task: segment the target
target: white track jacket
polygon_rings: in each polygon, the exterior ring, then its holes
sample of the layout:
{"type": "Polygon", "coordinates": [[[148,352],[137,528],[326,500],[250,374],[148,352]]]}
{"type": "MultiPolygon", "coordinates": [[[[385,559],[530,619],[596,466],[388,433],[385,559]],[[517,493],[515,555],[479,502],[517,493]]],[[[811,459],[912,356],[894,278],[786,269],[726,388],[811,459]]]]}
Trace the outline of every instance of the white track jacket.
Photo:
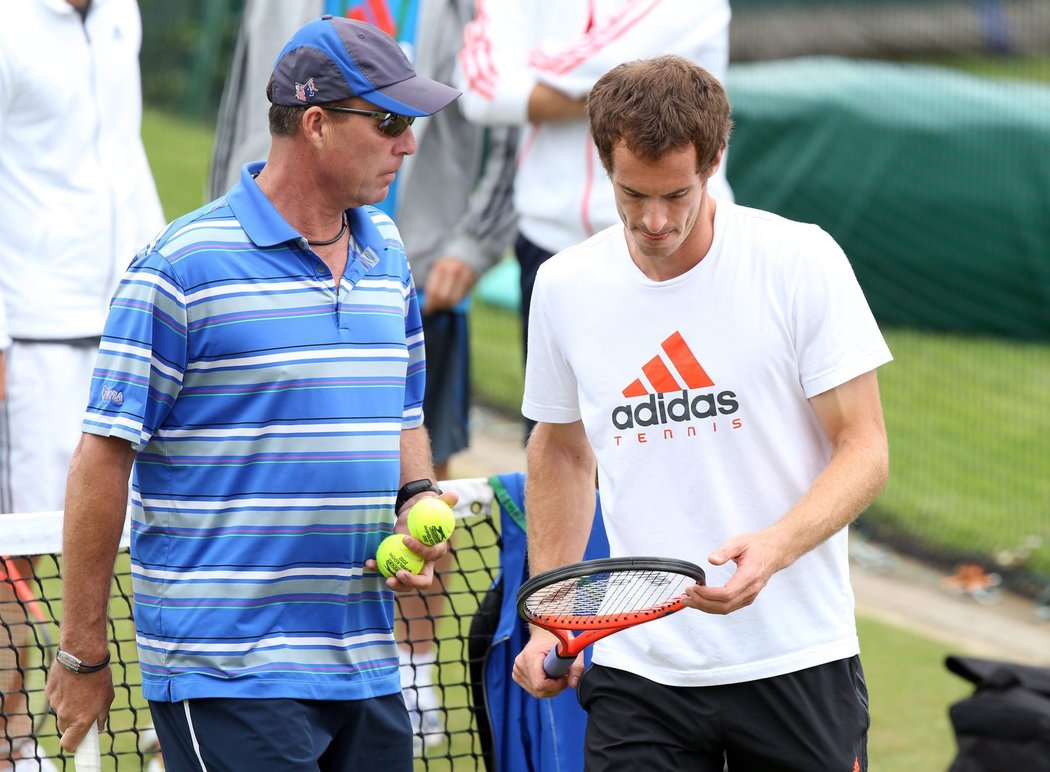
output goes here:
{"type": "Polygon", "coordinates": [[[162,212],[141,139],[141,91],[138,58],[142,32],[135,0],[93,0],[85,24],[66,0],[22,0],[0,4],[0,303],[7,308],[7,329],[0,328],[0,343],[6,344],[8,336],[29,340],[57,340],[100,336],[111,296],[131,259],[164,224],[162,212]]]}
{"type": "MultiPolygon", "coordinates": [[[[584,97],[603,74],[621,62],[673,53],[698,63],[723,81],[728,67],[730,9],[727,0],[574,0],[565,3],[546,0],[478,0],[475,20],[466,27],[460,58],[461,107],[470,120],[489,125],[527,124],[527,100],[534,85],[541,83],[575,98],[584,97]]],[[[529,125],[525,131],[519,151],[515,198],[520,230],[530,241],[554,253],[618,222],[611,186],[598,158],[585,119],[529,125]]],[[[732,200],[723,163],[710,185],[713,197],[732,200]]]]}

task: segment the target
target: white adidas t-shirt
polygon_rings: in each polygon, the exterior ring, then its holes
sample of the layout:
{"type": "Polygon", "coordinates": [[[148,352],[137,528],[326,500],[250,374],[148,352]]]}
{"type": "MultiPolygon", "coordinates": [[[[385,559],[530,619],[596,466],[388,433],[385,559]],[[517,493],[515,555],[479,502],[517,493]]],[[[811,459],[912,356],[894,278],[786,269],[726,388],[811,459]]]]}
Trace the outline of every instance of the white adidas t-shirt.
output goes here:
{"type": "MultiPolygon", "coordinates": [[[[830,445],[807,399],[886,363],[892,358],[842,249],[822,229],[719,200],[716,211],[713,244],[707,256],[686,274],[661,283],[648,279],[630,260],[623,227],[614,226],[548,260],[540,269],[532,305],[523,414],[534,420],[558,424],[582,420],[598,459],[603,514],[612,555],[652,555],[692,560],[706,569],[710,585],[723,585],[735,566],[710,567],[705,557],[732,535],[765,528],[780,518],[805,492],[830,458],[830,445]]],[[[844,530],[773,577],[754,604],[724,617],[690,609],[609,637],[595,645],[594,661],[666,684],[692,686],[731,683],[779,675],[858,654],[846,534],[844,530]]]]}

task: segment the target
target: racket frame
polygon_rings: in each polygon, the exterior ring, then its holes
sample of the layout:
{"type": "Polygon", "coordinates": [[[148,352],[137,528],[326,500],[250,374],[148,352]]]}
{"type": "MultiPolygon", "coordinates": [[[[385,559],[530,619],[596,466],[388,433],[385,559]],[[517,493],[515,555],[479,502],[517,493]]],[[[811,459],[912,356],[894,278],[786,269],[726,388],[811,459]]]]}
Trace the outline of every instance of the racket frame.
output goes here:
{"type": "Polygon", "coordinates": [[[679,574],[690,578],[697,584],[706,584],[706,576],[702,568],[691,562],[678,559],[648,556],[605,558],[581,561],[540,573],[526,581],[520,588],[516,597],[516,608],[521,618],[554,634],[559,640],[544,659],[544,670],[549,678],[558,678],[564,675],[583,649],[604,637],[636,625],[667,616],[684,608],[682,595],[649,611],[625,612],[615,615],[615,620],[607,615],[589,620],[583,619],[577,624],[562,623],[557,617],[553,620],[531,612],[527,607],[529,599],[541,590],[567,580],[605,573],[654,571],[679,574]]]}

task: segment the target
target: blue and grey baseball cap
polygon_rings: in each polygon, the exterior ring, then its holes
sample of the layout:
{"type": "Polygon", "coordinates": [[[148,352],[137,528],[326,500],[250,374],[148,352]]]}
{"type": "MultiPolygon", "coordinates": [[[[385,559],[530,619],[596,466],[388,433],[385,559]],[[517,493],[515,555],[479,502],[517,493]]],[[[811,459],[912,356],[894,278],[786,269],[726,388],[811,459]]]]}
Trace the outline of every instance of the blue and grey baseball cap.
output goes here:
{"type": "Polygon", "coordinates": [[[327,15],[300,28],[286,44],[276,59],[270,89],[270,101],[275,105],[294,106],[330,103],[356,97],[369,101],[382,110],[408,116],[427,116],[439,111],[460,95],[459,91],[442,83],[417,75],[404,52],[395,40],[373,25],[355,20],[327,15]]]}

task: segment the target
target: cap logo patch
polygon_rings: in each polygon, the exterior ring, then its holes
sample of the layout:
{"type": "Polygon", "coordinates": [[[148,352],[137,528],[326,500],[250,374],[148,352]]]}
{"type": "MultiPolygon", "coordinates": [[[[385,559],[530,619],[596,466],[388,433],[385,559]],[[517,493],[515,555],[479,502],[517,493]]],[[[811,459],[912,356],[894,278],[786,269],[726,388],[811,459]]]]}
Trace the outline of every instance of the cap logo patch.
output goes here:
{"type": "Polygon", "coordinates": [[[295,85],[295,95],[298,100],[302,102],[306,102],[317,94],[317,89],[314,83],[314,79],[310,77],[305,84],[296,82],[295,85]]]}

